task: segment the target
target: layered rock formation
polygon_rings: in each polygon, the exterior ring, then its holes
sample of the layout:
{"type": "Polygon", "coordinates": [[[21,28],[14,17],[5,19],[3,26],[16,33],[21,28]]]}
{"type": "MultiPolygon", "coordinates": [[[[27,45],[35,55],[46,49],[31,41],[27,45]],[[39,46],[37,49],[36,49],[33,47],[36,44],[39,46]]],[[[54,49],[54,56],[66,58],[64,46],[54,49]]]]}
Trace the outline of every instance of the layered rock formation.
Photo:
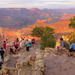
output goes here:
{"type": "Polygon", "coordinates": [[[2,70],[0,71],[0,75],[43,75],[44,72],[44,62],[43,62],[43,58],[41,53],[40,50],[36,50],[34,55],[28,55],[26,58],[25,53],[19,54],[18,55],[12,56],[12,59],[10,59],[11,56],[7,56],[5,60],[6,62],[8,62],[8,63],[3,65],[3,67],[2,70]],[[14,61],[13,59],[15,59],[14,61]],[[10,66],[8,66],[10,64],[10,66]],[[11,68],[10,66],[12,66],[11,68]],[[11,61],[10,61],[11,60],[11,61]],[[14,62],[15,62],[15,63],[14,62]]]}

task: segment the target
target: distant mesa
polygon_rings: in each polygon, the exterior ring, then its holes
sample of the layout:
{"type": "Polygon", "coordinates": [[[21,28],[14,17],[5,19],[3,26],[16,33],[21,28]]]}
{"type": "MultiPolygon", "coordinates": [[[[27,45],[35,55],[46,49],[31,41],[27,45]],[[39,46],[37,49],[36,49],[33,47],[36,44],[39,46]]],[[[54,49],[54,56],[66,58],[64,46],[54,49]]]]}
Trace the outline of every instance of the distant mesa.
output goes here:
{"type": "Polygon", "coordinates": [[[75,15],[71,14],[66,14],[60,18],[63,20],[69,20],[74,17],[72,16],[75,16],[75,15]]]}
{"type": "Polygon", "coordinates": [[[53,24],[50,24],[49,26],[54,29],[55,33],[66,33],[73,32],[73,29],[69,28],[70,21],[60,21],[53,24]]]}
{"type": "Polygon", "coordinates": [[[11,8],[13,9],[9,8],[0,8],[0,27],[9,28],[16,29],[26,27],[30,25],[32,25],[38,20],[42,20],[46,22],[46,24],[51,24],[61,21],[65,21],[71,19],[75,14],[75,9],[43,9],[33,8],[29,9],[25,8],[11,8]]]}
{"type": "Polygon", "coordinates": [[[55,33],[64,33],[71,32],[74,30],[68,27],[70,26],[68,26],[70,22],[69,20],[74,16],[75,16],[75,10],[72,9],[64,9],[66,10],[62,9],[61,10],[57,9],[56,10],[54,9],[40,9],[34,8],[30,9],[22,8],[14,8],[16,9],[12,8],[14,9],[5,8],[7,9],[3,8],[5,9],[0,9],[0,28],[1,26],[0,31],[0,33],[2,33],[6,36],[14,37],[15,36],[21,36],[21,33],[23,33],[23,35],[30,35],[33,28],[37,26],[41,26],[45,27],[48,26],[54,29],[55,33]],[[72,12],[70,11],[72,10],[72,12]]]}

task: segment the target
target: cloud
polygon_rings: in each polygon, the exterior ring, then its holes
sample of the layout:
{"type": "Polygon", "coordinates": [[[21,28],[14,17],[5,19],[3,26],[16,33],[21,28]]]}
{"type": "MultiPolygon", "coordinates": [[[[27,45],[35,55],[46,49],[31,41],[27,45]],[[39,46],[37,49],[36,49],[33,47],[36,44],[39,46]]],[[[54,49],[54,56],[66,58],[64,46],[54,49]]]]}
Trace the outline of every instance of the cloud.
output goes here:
{"type": "Polygon", "coordinates": [[[37,7],[38,8],[42,7],[42,8],[46,7],[51,8],[49,7],[54,8],[55,8],[58,7],[56,8],[63,7],[74,7],[75,5],[75,0],[0,0],[0,8],[6,8],[4,7],[11,8],[23,8],[24,7],[29,8],[33,8],[37,7]],[[55,7],[55,6],[56,6],[57,7],[55,7]]]}

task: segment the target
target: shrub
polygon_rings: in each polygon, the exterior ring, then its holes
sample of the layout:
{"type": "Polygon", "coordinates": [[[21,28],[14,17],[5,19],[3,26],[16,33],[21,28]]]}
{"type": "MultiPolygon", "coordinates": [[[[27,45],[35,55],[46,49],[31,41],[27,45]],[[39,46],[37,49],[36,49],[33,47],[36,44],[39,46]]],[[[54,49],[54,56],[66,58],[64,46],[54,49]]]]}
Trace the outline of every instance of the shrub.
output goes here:
{"type": "Polygon", "coordinates": [[[64,42],[66,43],[66,49],[69,49],[69,43],[68,42],[64,42]]]}
{"type": "Polygon", "coordinates": [[[41,49],[46,49],[44,48],[49,47],[54,48],[56,44],[56,41],[53,35],[45,33],[44,33],[41,39],[41,49]]]}
{"type": "Polygon", "coordinates": [[[70,18],[71,23],[69,25],[70,27],[75,28],[75,15],[71,20],[70,18]]]}
{"type": "Polygon", "coordinates": [[[52,28],[48,27],[35,27],[32,32],[32,35],[37,37],[41,37],[41,49],[45,49],[46,47],[50,47],[54,48],[56,43],[55,39],[53,35],[53,33],[54,33],[52,28]]]}
{"type": "Polygon", "coordinates": [[[41,37],[43,35],[44,31],[44,27],[35,27],[32,31],[32,36],[41,37]]]}
{"type": "Polygon", "coordinates": [[[53,34],[54,33],[52,28],[48,27],[35,27],[32,31],[32,36],[41,37],[43,36],[43,33],[47,32],[49,34],[53,34]]]}
{"type": "Polygon", "coordinates": [[[45,27],[44,32],[47,32],[49,34],[53,34],[54,32],[54,30],[53,29],[49,27],[45,27]]]}

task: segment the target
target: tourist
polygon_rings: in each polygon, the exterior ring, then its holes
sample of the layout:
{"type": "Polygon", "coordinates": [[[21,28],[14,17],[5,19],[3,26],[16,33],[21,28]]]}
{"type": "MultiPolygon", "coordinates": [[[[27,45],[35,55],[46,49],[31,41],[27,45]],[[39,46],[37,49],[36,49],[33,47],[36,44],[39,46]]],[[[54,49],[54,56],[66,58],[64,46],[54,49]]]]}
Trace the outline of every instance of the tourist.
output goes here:
{"type": "Polygon", "coordinates": [[[23,42],[23,48],[25,46],[26,40],[24,37],[23,42]]]}
{"type": "Polygon", "coordinates": [[[19,48],[19,42],[16,42],[15,46],[16,50],[17,52],[19,48]]]}
{"type": "Polygon", "coordinates": [[[15,41],[14,42],[13,40],[12,45],[15,46],[15,41]]]}
{"type": "Polygon", "coordinates": [[[3,49],[6,50],[6,41],[4,41],[3,44],[3,49]]]}
{"type": "Polygon", "coordinates": [[[16,42],[19,42],[19,39],[17,37],[16,42]]]}
{"type": "Polygon", "coordinates": [[[72,56],[72,52],[75,51],[75,46],[71,41],[70,43],[69,54],[69,56],[72,56]]]}
{"type": "Polygon", "coordinates": [[[3,65],[1,54],[0,55],[0,71],[2,68],[2,63],[3,65]]]}
{"type": "Polygon", "coordinates": [[[1,46],[0,52],[3,63],[4,61],[4,55],[5,53],[2,47],[1,46]]]}
{"type": "Polygon", "coordinates": [[[19,44],[21,49],[23,46],[23,41],[21,40],[19,44]]]}
{"type": "Polygon", "coordinates": [[[15,54],[16,50],[15,46],[12,45],[12,48],[15,54]]]}
{"type": "Polygon", "coordinates": [[[58,52],[62,53],[63,52],[61,51],[66,49],[66,44],[64,40],[62,39],[64,38],[60,38],[60,44],[57,48],[57,54],[58,52]]]}
{"type": "Polygon", "coordinates": [[[10,47],[10,54],[15,54],[15,52],[14,52],[12,47],[10,47]]]}
{"type": "Polygon", "coordinates": [[[34,37],[32,40],[32,45],[34,48],[35,41],[34,37]]]}
{"type": "Polygon", "coordinates": [[[15,47],[17,50],[19,47],[19,42],[16,42],[15,47]]]}
{"type": "Polygon", "coordinates": [[[25,40],[26,39],[22,38],[22,49],[25,45],[25,40]]]}
{"type": "Polygon", "coordinates": [[[32,40],[29,38],[28,40],[31,46],[31,44],[32,40]]]}
{"type": "Polygon", "coordinates": [[[10,47],[10,43],[8,41],[6,45],[8,47],[10,47]]]}
{"type": "Polygon", "coordinates": [[[27,39],[26,44],[26,51],[29,51],[30,45],[29,41],[27,39]]]}

